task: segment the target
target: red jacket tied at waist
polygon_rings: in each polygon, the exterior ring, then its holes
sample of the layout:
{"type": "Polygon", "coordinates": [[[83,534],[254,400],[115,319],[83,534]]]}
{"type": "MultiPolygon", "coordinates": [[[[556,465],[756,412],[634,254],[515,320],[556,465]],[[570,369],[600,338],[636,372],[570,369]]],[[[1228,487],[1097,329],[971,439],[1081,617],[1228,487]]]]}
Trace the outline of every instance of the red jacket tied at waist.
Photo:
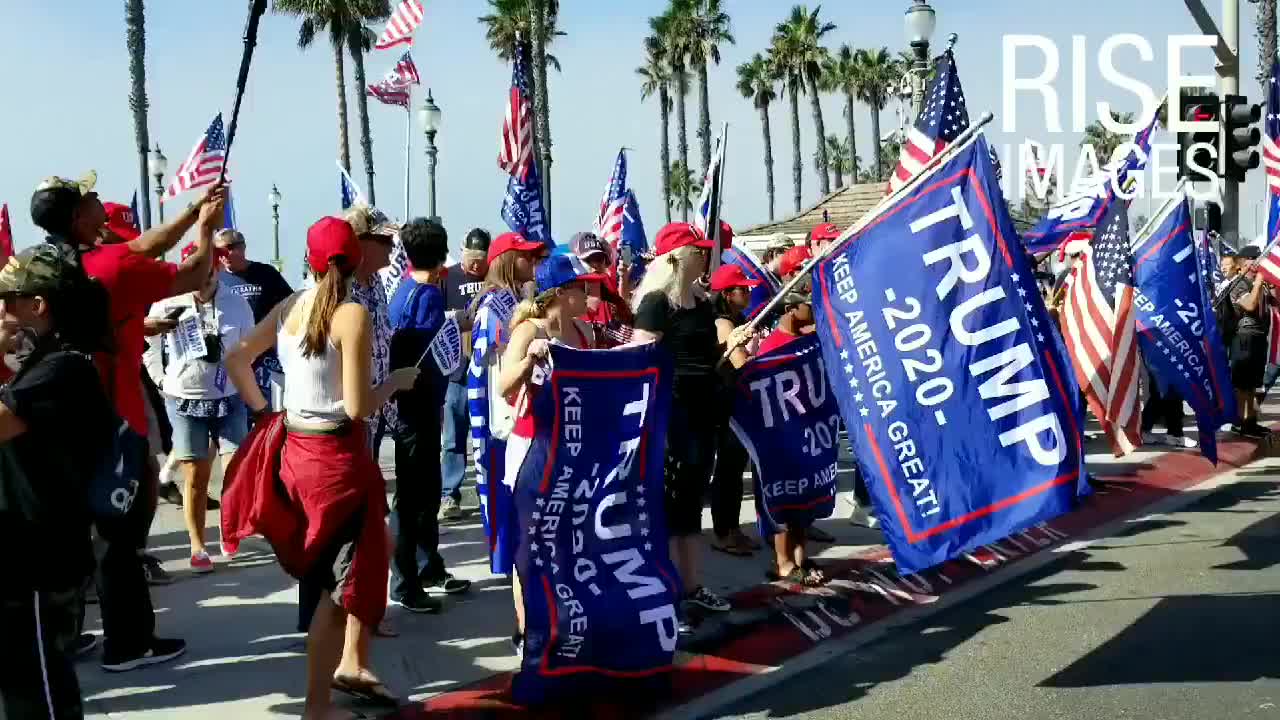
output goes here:
{"type": "Polygon", "coordinates": [[[221,517],[222,541],[234,544],[251,535],[261,535],[270,543],[283,569],[293,578],[302,578],[334,541],[337,534],[359,513],[360,527],[350,570],[351,577],[342,594],[342,607],[366,624],[377,624],[385,613],[388,575],[388,552],[384,520],[386,512],[385,491],[381,472],[366,443],[363,423],[356,423],[340,436],[287,432],[282,412],[260,418],[226,468],[221,517]]]}

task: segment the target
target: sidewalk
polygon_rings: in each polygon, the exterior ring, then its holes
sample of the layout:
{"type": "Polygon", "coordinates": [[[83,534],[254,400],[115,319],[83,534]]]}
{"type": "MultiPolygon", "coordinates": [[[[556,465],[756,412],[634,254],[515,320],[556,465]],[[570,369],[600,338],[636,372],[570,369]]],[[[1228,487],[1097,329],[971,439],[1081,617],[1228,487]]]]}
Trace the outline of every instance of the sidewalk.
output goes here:
{"type": "MultiPolygon", "coordinates": [[[[89,718],[182,718],[219,720],[299,715],[304,684],[304,635],[293,631],[296,624],[296,586],[277,566],[269,548],[259,539],[245,540],[234,563],[216,557],[217,571],[207,576],[191,576],[187,570],[188,546],[179,508],[162,504],[152,533],[151,549],[177,578],[173,586],[153,588],[159,634],[186,638],[190,651],[175,663],[122,674],[107,674],[99,668],[100,653],[78,665],[89,718]]],[[[513,625],[510,583],[489,574],[483,532],[473,506],[462,522],[442,526],[441,550],[452,572],[476,583],[468,595],[447,598],[442,615],[414,616],[392,605],[388,612],[401,637],[373,642],[374,666],[385,683],[406,700],[417,701],[479,684],[482,689],[501,686],[502,679],[481,682],[518,666],[507,639],[513,625]]],[[[1168,452],[1145,449],[1121,460],[1114,459],[1105,443],[1093,439],[1089,447],[1089,469],[1100,478],[1133,480],[1107,492],[1135,495],[1125,506],[1140,502],[1143,492],[1172,493],[1216,472],[1196,451],[1168,452]]],[[[773,586],[760,587],[768,557],[763,550],[751,558],[737,558],[708,550],[703,556],[704,582],[715,590],[741,597],[777,595],[773,586]]],[[[813,545],[822,560],[849,560],[883,555],[879,532],[853,526],[847,521],[850,509],[842,491],[836,516],[819,525],[838,539],[834,546],[813,545]]],[[[746,602],[743,608],[703,624],[687,644],[690,650],[730,643],[771,614],[768,602],[746,602]]],[[[1255,454],[1252,446],[1219,434],[1222,471],[1249,461],[1255,454]]],[[[749,492],[741,505],[744,530],[754,536],[754,509],[749,492]]],[[[1263,421],[1280,421],[1280,400],[1265,407],[1263,421]]],[[[97,608],[91,605],[86,629],[101,632],[97,608]]],[[[217,539],[218,515],[209,513],[210,539],[217,539]]],[[[388,441],[381,460],[389,478],[391,445],[388,441]]],[[[849,457],[842,457],[843,489],[848,489],[849,457]]],[[[401,717],[416,717],[425,707],[406,708],[401,717]]],[[[438,704],[455,707],[451,696],[438,704]]],[[[704,513],[704,527],[710,528],[710,513],[704,513]]],[[[739,674],[751,674],[750,662],[739,674]]],[[[1065,526],[1076,525],[1068,515],[1065,526]]]]}

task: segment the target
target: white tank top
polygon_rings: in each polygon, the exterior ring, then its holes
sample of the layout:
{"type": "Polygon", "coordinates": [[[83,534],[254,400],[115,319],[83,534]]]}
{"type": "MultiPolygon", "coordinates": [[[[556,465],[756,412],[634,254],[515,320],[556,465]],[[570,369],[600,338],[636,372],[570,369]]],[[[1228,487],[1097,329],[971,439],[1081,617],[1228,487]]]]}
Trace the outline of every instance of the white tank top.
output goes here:
{"type": "Polygon", "coordinates": [[[343,399],[341,356],[330,338],[326,343],[323,356],[307,357],[303,355],[303,340],[305,336],[306,319],[310,314],[315,291],[304,291],[297,300],[306,314],[299,326],[305,330],[297,335],[288,333],[285,328],[285,312],[281,317],[277,332],[277,353],[286,379],[283,396],[283,405],[289,421],[306,424],[326,424],[348,420],[343,399]]]}

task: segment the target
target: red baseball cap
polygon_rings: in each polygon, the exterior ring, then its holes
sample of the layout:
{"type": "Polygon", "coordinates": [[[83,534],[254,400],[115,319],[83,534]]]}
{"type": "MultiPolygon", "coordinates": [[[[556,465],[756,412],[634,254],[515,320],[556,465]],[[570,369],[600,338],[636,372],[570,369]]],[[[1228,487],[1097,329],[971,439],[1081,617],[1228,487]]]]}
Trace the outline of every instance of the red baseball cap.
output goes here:
{"type": "Polygon", "coordinates": [[[839,238],[841,231],[839,227],[834,223],[823,223],[814,227],[810,235],[812,241],[833,241],[839,238]]]}
{"type": "MultiPolygon", "coordinates": [[[[191,242],[182,248],[180,255],[181,260],[185,261],[190,256],[197,251],[197,242],[191,242]]],[[[224,258],[228,256],[228,252],[225,248],[221,248],[211,244],[211,250],[215,260],[224,258]]]]}
{"type": "Polygon", "coordinates": [[[720,242],[722,250],[726,250],[731,248],[734,235],[733,229],[728,223],[721,221],[720,226],[720,242]]]}
{"type": "Polygon", "coordinates": [[[807,247],[801,246],[797,246],[788,250],[783,254],[779,264],[779,272],[782,277],[789,277],[801,269],[813,256],[811,252],[807,247]]]}
{"type": "Polygon", "coordinates": [[[345,258],[347,266],[354,268],[362,259],[362,250],[354,230],[348,222],[340,218],[329,216],[320,219],[309,228],[307,234],[307,257],[308,265],[315,274],[322,275],[327,269],[331,261],[339,257],[345,258]]]}
{"type": "Polygon", "coordinates": [[[713,246],[712,241],[701,231],[691,224],[687,223],[670,223],[662,228],[658,233],[655,240],[655,255],[661,256],[685,246],[692,246],[710,250],[713,246]]]}
{"type": "Polygon", "coordinates": [[[726,264],[718,268],[710,277],[710,290],[717,292],[739,287],[752,288],[762,285],[763,279],[749,279],[741,267],[733,264],[726,264]]]}
{"type": "Polygon", "coordinates": [[[492,263],[500,256],[510,251],[532,252],[545,250],[546,246],[541,242],[527,239],[519,233],[513,232],[507,232],[494,239],[489,247],[487,255],[487,262],[492,263]]]}
{"type": "Polygon", "coordinates": [[[106,226],[115,234],[127,242],[136,239],[141,233],[137,226],[137,220],[130,206],[109,202],[102,204],[106,214],[106,226]]]}

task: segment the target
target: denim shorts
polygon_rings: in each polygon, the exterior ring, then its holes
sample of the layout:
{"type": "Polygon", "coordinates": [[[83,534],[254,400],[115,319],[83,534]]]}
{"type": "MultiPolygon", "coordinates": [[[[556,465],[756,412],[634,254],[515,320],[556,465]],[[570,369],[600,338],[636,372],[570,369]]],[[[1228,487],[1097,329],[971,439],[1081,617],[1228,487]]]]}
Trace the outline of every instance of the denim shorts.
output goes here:
{"type": "Polygon", "coordinates": [[[211,439],[218,441],[218,454],[233,454],[247,435],[248,421],[246,406],[239,398],[230,398],[231,412],[224,417],[191,417],[179,415],[176,409],[176,404],[171,398],[166,400],[166,406],[173,430],[171,457],[177,460],[209,460],[211,439]]]}

